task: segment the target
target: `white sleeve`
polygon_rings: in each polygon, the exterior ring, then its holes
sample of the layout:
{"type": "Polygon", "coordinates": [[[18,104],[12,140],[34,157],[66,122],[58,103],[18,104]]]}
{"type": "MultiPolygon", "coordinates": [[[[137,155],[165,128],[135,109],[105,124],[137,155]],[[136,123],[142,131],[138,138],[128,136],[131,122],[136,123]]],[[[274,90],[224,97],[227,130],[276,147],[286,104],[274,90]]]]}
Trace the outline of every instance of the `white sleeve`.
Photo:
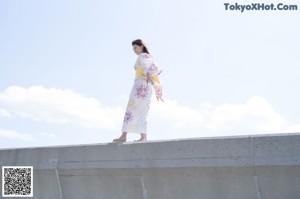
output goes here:
{"type": "Polygon", "coordinates": [[[151,62],[150,55],[149,55],[145,53],[141,54],[140,54],[138,58],[139,63],[140,65],[143,69],[145,73],[146,74],[147,74],[150,68],[151,64],[151,62]]]}
{"type": "Polygon", "coordinates": [[[149,72],[150,74],[150,76],[158,75],[163,71],[155,64],[151,55],[147,54],[144,53],[144,54],[139,55],[139,57],[140,65],[141,65],[143,69],[146,74],[149,72]]]}

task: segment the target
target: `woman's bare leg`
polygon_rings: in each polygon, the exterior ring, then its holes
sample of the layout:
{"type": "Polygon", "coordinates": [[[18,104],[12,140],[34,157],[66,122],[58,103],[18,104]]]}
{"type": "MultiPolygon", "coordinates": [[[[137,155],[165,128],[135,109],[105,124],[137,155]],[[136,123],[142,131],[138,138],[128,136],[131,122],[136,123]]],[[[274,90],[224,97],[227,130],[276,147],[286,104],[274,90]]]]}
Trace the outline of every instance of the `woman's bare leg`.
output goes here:
{"type": "Polygon", "coordinates": [[[141,133],[141,138],[138,140],[135,141],[146,141],[147,139],[147,134],[143,133],[141,133]]]}

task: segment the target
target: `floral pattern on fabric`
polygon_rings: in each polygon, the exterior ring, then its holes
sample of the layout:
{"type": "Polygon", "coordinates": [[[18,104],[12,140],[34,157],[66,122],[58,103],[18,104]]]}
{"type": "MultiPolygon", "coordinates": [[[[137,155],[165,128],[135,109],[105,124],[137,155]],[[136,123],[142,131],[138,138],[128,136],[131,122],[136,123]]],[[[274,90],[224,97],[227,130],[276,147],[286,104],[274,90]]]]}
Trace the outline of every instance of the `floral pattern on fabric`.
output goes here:
{"type": "Polygon", "coordinates": [[[150,66],[149,70],[150,74],[154,74],[158,69],[158,68],[153,62],[150,66]]]}
{"type": "Polygon", "coordinates": [[[155,92],[157,98],[161,98],[162,96],[162,86],[157,84],[153,84],[153,85],[155,92]]]}
{"type": "Polygon", "coordinates": [[[125,115],[124,119],[124,123],[127,123],[132,120],[133,117],[132,112],[126,112],[125,115]]]}
{"type": "Polygon", "coordinates": [[[140,86],[136,88],[136,94],[137,98],[141,98],[142,100],[146,99],[148,95],[149,87],[147,85],[141,84],[140,86]]]}

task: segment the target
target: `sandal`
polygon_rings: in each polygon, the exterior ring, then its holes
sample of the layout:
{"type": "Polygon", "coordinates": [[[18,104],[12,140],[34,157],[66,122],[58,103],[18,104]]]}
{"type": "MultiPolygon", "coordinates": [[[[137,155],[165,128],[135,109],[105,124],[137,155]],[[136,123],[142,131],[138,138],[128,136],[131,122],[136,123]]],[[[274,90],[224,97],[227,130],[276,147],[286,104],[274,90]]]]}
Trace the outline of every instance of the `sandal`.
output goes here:
{"type": "Polygon", "coordinates": [[[117,138],[116,138],[112,140],[114,141],[112,142],[126,142],[126,139],[124,140],[117,138]]]}

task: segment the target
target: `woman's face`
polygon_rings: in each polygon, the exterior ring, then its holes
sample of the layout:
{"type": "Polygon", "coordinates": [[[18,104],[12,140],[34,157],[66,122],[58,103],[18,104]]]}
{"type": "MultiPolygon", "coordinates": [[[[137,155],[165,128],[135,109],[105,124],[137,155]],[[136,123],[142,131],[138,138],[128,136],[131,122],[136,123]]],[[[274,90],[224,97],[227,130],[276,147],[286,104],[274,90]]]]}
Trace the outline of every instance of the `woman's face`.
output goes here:
{"type": "Polygon", "coordinates": [[[143,52],[143,45],[140,46],[135,44],[134,43],[133,48],[134,52],[138,55],[143,52]]]}

